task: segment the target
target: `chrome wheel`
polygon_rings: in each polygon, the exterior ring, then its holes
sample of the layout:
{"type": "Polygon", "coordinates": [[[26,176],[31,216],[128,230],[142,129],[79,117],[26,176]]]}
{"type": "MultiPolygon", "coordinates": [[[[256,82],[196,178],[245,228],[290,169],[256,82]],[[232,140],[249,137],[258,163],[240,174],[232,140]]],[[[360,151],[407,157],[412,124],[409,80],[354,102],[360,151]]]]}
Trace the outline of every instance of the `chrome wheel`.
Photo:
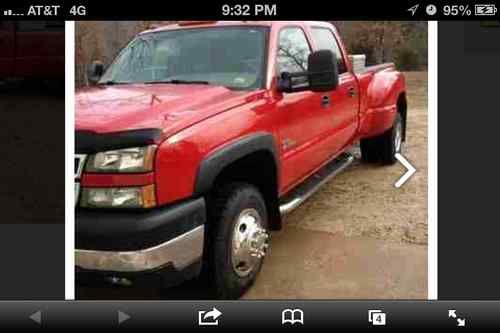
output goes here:
{"type": "Polygon", "coordinates": [[[237,218],[233,231],[231,257],[233,269],[236,274],[241,277],[247,276],[259,265],[266,253],[268,246],[269,234],[262,225],[262,218],[256,209],[244,209],[237,218]]]}
{"type": "Polygon", "coordinates": [[[395,128],[394,141],[395,152],[397,153],[401,152],[402,142],[403,130],[401,121],[397,121],[395,124],[395,128]]]}

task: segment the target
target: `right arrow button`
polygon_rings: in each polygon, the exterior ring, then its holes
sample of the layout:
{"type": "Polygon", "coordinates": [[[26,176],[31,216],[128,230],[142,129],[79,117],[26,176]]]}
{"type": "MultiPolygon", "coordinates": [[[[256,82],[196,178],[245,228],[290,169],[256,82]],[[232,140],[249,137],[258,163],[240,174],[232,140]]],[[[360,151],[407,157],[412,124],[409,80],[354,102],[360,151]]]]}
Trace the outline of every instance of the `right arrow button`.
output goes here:
{"type": "Polygon", "coordinates": [[[129,315],[121,311],[118,311],[118,323],[119,325],[131,318],[129,315]]]}
{"type": "Polygon", "coordinates": [[[416,168],[413,167],[406,158],[399,153],[396,153],[395,156],[398,161],[407,169],[407,172],[393,185],[397,188],[399,188],[416,172],[416,168]]]}

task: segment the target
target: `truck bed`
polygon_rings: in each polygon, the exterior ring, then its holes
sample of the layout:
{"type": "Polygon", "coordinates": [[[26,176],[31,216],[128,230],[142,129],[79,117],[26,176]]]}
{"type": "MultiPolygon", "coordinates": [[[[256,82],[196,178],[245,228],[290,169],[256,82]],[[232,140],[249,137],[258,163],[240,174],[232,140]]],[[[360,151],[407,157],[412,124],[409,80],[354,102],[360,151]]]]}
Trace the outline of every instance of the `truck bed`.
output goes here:
{"type": "Polygon", "coordinates": [[[375,65],[367,66],[363,66],[365,67],[357,71],[355,71],[355,75],[356,74],[375,73],[384,70],[391,69],[395,69],[395,64],[393,63],[384,63],[375,65]]]}

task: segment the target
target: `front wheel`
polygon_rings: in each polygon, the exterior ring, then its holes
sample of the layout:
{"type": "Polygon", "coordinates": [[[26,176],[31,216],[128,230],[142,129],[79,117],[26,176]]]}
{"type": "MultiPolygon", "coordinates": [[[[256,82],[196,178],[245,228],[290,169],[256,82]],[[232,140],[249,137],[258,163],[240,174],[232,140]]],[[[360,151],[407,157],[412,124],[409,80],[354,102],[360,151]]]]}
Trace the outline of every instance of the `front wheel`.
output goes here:
{"type": "Polygon", "coordinates": [[[268,218],[264,200],[258,189],[252,185],[244,183],[231,183],[221,187],[221,189],[215,193],[210,211],[209,246],[207,250],[209,254],[208,268],[210,281],[217,298],[226,299],[232,299],[239,298],[254,282],[262,266],[269,242],[268,223],[268,218]]]}
{"type": "Polygon", "coordinates": [[[404,124],[400,113],[397,113],[392,127],[382,134],[376,137],[361,140],[361,152],[363,160],[369,162],[380,162],[383,164],[393,164],[397,161],[395,155],[401,152],[403,142],[404,124]]]}

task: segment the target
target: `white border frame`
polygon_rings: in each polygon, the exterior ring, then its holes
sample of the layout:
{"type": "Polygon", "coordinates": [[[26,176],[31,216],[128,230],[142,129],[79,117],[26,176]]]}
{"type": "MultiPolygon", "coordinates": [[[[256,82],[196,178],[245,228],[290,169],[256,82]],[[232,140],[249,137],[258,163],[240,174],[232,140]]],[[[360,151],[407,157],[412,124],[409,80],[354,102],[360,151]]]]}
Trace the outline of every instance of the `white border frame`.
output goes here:
{"type": "Polygon", "coordinates": [[[75,119],[74,115],[75,101],[75,21],[66,21],[65,26],[65,125],[65,220],[65,300],[71,300],[75,299],[75,281],[74,264],[75,232],[74,185],[74,133],[75,119]]]}
{"type": "Polygon", "coordinates": [[[438,196],[438,126],[438,21],[429,21],[428,24],[428,145],[428,244],[428,299],[433,300],[438,300],[438,196]]]}
{"type": "MultiPolygon", "coordinates": [[[[437,217],[437,176],[438,138],[437,134],[438,122],[437,114],[438,110],[438,21],[428,21],[428,28],[428,299],[435,301],[438,297],[438,253],[437,240],[438,234],[437,217]]],[[[65,97],[65,152],[66,156],[65,163],[65,274],[65,300],[75,300],[74,246],[75,244],[74,203],[74,130],[75,82],[75,21],[66,21],[65,48],[65,97]]]]}

